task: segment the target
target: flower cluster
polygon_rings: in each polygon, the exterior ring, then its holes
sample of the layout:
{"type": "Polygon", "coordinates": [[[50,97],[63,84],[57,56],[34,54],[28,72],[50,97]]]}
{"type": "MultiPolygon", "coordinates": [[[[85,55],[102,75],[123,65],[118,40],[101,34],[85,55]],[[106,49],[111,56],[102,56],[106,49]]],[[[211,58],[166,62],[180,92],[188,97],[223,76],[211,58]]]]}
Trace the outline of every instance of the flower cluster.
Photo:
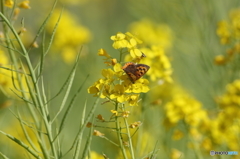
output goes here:
{"type": "Polygon", "coordinates": [[[231,149],[234,150],[239,150],[240,144],[236,141],[239,139],[237,139],[240,134],[240,129],[239,125],[240,119],[240,80],[235,80],[234,82],[227,85],[226,89],[226,93],[221,97],[220,97],[218,101],[219,105],[222,110],[219,114],[216,121],[213,124],[214,128],[212,131],[213,136],[216,142],[219,142],[219,137],[221,137],[222,141],[226,142],[231,149]]]}
{"type": "MultiPolygon", "coordinates": [[[[123,103],[125,102],[132,106],[138,105],[139,99],[139,93],[145,93],[149,91],[148,83],[149,85],[149,83],[147,79],[140,78],[133,83],[132,82],[129,78],[127,74],[123,71],[122,66],[121,64],[117,62],[116,58],[112,58],[104,49],[100,49],[98,53],[99,56],[103,56],[106,57],[105,62],[108,66],[110,66],[113,68],[104,69],[102,70],[102,74],[103,78],[101,78],[88,88],[88,93],[93,94],[96,96],[100,96],[101,98],[105,98],[109,100],[114,100],[119,103],[123,103]]],[[[111,36],[111,38],[114,42],[113,47],[120,50],[120,58],[121,60],[121,56],[125,53],[125,49],[127,49],[131,55],[136,56],[138,56],[138,52],[141,52],[137,49],[136,45],[139,44],[140,40],[139,40],[130,33],[129,32],[125,34],[121,33],[117,33],[115,36],[111,36]]]]}
{"type": "Polygon", "coordinates": [[[187,124],[192,127],[196,127],[195,128],[199,126],[204,122],[206,122],[208,118],[207,113],[206,111],[202,109],[202,107],[201,103],[191,97],[186,94],[179,94],[181,95],[176,95],[174,96],[172,101],[168,102],[165,106],[166,117],[165,124],[167,127],[172,126],[176,124],[182,120],[187,124]]]}
{"type": "Polygon", "coordinates": [[[141,39],[142,39],[145,45],[151,46],[153,45],[158,46],[164,49],[170,48],[172,44],[172,32],[170,28],[165,24],[158,24],[151,21],[147,19],[143,19],[143,20],[137,22],[133,22],[130,26],[130,30],[135,34],[141,39]]]}
{"type": "Polygon", "coordinates": [[[116,49],[120,49],[127,48],[132,58],[140,58],[142,56],[142,52],[136,47],[137,45],[142,43],[142,41],[132,35],[132,34],[128,32],[125,34],[121,33],[117,33],[115,36],[111,36],[111,40],[115,41],[114,42],[112,46],[116,49]]]}
{"type": "MultiPolygon", "coordinates": [[[[29,3],[31,2],[28,0],[24,0],[26,1],[23,1],[17,5],[14,9],[13,14],[13,20],[16,20],[20,12],[20,9],[29,9],[31,8],[29,3]]],[[[13,8],[14,4],[14,1],[12,0],[5,0],[4,5],[5,6],[9,8],[13,8]]]]}
{"type": "Polygon", "coordinates": [[[210,151],[213,147],[213,145],[217,146],[218,145],[220,146],[224,144],[231,150],[239,150],[239,146],[238,137],[240,133],[240,128],[238,124],[240,120],[240,80],[237,80],[232,83],[227,85],[227,91],[223,96],[218,98],[217,102],[222,110],[218,113],[209,115],[207,111],[203,109],[201,103],[191,97],[182,91],[174,92],[173,98],[171,102],[166,103],[165,108],[166,117],[164,123],[164,125],[168,128],[175,126],[175,131],[172,137],[173,140],[177,140],[181,139],[184,135],[180,130],[176,129],[177,125],[183,123],[187,126],[187,130],[192,137],[196,143],[200,144],[203,150],[210,151]]]}
{"type": "Polygon", "coordinates": [[[217,34],[219,36],[221,44],[230,46],[230,49],[227,50],[226,55],[219,55],[215,57],[215,63],[219,65],[221,65],[225,64],[230,61],[235,54],[240,53],[240,42],[239,44],[240,36],[240,9],[235,9],[237,10],[232,10],[230,13],[230,20],[223,20],[218,23],[217,34]]]}
{"type": "Polygon", "coordinates": [[[157,81],[162,80],[168,82],[172,82],[172,78],[171,77],[172,73],[172,69],[170,61],[166,54],[166,50],[171,47],[172,38],[172,34],[170,29],[168,26],[154,23],[149,20],[144,19],[144,20],[137,22],[132,23],[130,27],[131,32],[134,32],[140,38],[144,41],[144,45],[140,48],[137,54],[138,56],[130,55],[126,56],[125,61],[133,60],[134,61],[138,62],[140,61],[150,66],[151,70],[148,71],[147,75],[149,75],[151,80],[153,81],[157,81]],[[140,53],[144,53],[143,55],[147,57],[148,58],[142,58],[142,54],[140,53]]]}
{"type": "Polygon", "coordinates": [[[191,141],[200,145],[201,145],[202,149],[206,151],[210,151],[212,147],[212,143],[207,134],[209,134],[210,129],[211,129],[210,125],[211,121],[208,116],[207,111],[203,109],[202,104],[182,90],[175,86],[177,91],[174,92],[172,97],[172,101],[166,103],[165,107],[164,108],[166,115],[164,123],[165,127],[169,128],[174,127],[175,130],[172,135],[172,139],[175,140],[179,140],[184,137],[184,134],[182,130],[182,126],[178,126],[184,123],[184,127],[188,132],[192,139],[191,141]],[[209,141],[211,142],[206,142],[209,141]]]}
{"type": "MultiPolygon", "coordinates": [[[[65,63],[70,63],[74,62],[78,50],[77,50],[81,44],[87,43],[89,42],[91,38],[91,34],[89,30],[85,27],[77,23],[77,18],[73,18],[75,17],[65,10],[64,9],[64,13],[61,16],[61,18],[55,36],[56,40],[53,42],[53,46],[54,52],[60,52],[65,63]]],[[[53,14],[48,26],[48,30],[51,34],[54,27],[55,26],[60,14],[60,10],[56,10],[53,14]]]]}
{"type": "Polygon", "coordinates": [[[221,108],[225,110],[226,116],[228,113],[228,121],[234,121],[231,119],[235,118],[239,118],[240,120],[240,80],[236,80],[232,83],[227,85],[226,89],[227,89],[226,93],[221,97],[219,101],[218,101],[221,107],[221,108]]]}

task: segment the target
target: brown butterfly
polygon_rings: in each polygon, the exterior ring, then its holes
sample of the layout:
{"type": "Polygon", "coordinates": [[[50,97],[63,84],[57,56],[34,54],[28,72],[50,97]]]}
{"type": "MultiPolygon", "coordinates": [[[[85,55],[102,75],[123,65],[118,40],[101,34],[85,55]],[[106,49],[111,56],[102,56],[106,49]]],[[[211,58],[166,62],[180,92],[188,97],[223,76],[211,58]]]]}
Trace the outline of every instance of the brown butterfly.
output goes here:
{"type": "Polygon", "coordinates": [[[137,64],[130,62],[129,62],[125,64],[122,68],[126,73],[129,77],[132,83],[135,83],[135,81],[142,77],[150,68],[148,65],[142,64],[137,64]]]}

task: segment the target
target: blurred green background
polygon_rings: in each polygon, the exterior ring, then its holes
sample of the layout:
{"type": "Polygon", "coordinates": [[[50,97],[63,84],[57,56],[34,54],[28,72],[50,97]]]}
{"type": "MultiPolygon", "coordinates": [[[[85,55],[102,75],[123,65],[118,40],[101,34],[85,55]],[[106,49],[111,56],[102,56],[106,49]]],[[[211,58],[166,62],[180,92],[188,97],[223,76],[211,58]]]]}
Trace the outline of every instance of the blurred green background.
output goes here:
{"type": "MultiPolygon", "coordinates": [[[[97,53],[100,48],[104,48],[112,57],[118,57],[118,52],[112,48],[112,42],[109,37],[119,32],[127,32],[132,23],[143,19],[147,19],[158,25],[167,25],[172,31],[171,47],[166,50],[166,53],[169,58],[173,68],[173,78],[174,82],[181,87],[193,97],[201,103],[204,109],[214,113],[218,112],[218,107],[216,103],[216,98],[224,93],[226,84],[231,82],[238,77],[230,72],[231,67],[215,66],[214,61],[215,55],[225,54],[227,47],[220,44],[220,41],[216,33],[218,21],[229,18],[229,12],[233,9],[240,7],[240,0],[234,0],[229,1],[223,0],[185,0],[181,1],[177,0],[94,0],[90,1],[84,0],[74,0],[66,1],[63,0],[58,2],[57,7],[54,14],[59,15],[59,10],[63,9],[62,16],[60,23],[64,22],[64,15],[68,14],[75,23],[64,26],[58,29],[54,41],[53,47],[46,58],[43,75],[49,97],[55,95],[60,89],[71,69],[75,61],[66,61],[64,57],[61,53],[67,45],[73,49],[76,54],[82,46],[81,57],[73,87],[71,94],[75,93],[88,74],[90,75],[81,92],[73,109],[62,134],[62,141],[66,147],[70,146],[77,132],[81,118],[81,111],[86,99],[90,108],[96,98],[87,93],[87,88],[92,85],[95,81],[101,77],[101,69],[106,68],[101,57],[97,56],[97,53]],[[60,40],[62,43],[61,35],[73,29],[73,25],[84,27],[88,32],[86,36],[89,40],[82,40],[82,43],[77,41],[65,45],[57,44],[60,40]]],[[[153,147],[157,140],[159,147],[158,158],[175,158],[169,154],[173,147],[185,153],[183,158],[196,158],[195,152],[187,149],[187,138],[177,142],[172,141],[171,137],[163,126],[164,116],[163,106],[169,100],[166,95],[171,88],[166,87],[155,90],[156,82],[150,85],[152,89],[144,98],[145,110],[144,114],[134,113],[135,109],[141,110],[141,105],[137,108],[132,108],[132,114],[136,120],[143,120],[143,127],[147,128],[149,135],[154,137],[152,142],[149,138],[146,141],[148,146],[150,141],[153,147]],[[150,104],[159,99],[163,102],[153,106],[150,104]]],[[[24,26],[28,31],[22,36],[26,46],[29,46],[39,27],[52,8],[53,1],[41,0],[43,1],[30,1],[31,9],[22,10],[14,23],[17,28],[21,29],[21,19],[24,18],[24,26]]],[[[100,154],[103,152],[107,154],[109,158],[117,158],[119,151],[111,145],[112,144],[100,138],[94,137],[91,146],[92,150],[100,154]]],[[[0,109],[0,129],[6,130],[11,130],[17,122],[8,109],[0,109]]],[[[17,158],[18,154],[27,157],[19,151],[17,155],[11,154],[13,148],[9,146],[1,135],[0,140],[0,151],[12,158],[17,158]]],[[[94,115],[102,114],[107,117],[111,115],[110,110],[114,107],[110,104],[99,105],[94,115]]],[[[41,49],[41,42],[42,36],[38,41],[39,47],[32,50],[30,54],[32,61],[36,63],[40,55],[41,49]]],[[[63,95],[59,95],[49,106],[51,111],[56,111],[61,102],[63,95]]],[[[108,134],[108,138],[114,137],[115,133],[103,129],[99,129],[104,133],[108,134]]],[[[51,24],[46,30],[49,39],[53,25],[51,24]]],[[[10,99],[1,94],[1,104],[10,99]]],[[[20,105],[24,103],[14,100],[12,108],[14,110],[14,105],[20,105]]],[[[219,151],[226,151],[230,149],[223,146],[219,151]]],[[[27,114],[27,110],[21,108],[22,114],[27,114]]],[[[204,158],[212,158],[207,154],[203,154],[204,158]]],[[[78,33],[76,29],[76,34],[80,36],[86,32],[78,33]]],[[[70,155],[65,158],[72,158],[70,155]]],[[[54,19],[53,24],[57,21],[54,19]]],[[[229,158],[229,156],[223,156],[229,158]]]]}

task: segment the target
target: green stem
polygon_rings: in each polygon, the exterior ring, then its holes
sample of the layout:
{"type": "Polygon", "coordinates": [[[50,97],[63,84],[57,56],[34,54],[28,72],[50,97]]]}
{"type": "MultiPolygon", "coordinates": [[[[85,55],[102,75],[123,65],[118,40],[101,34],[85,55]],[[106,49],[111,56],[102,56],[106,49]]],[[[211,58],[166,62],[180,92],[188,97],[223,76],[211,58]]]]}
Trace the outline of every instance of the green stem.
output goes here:
{"type": "MultiPolygon", "coordinates": [[[[25,101],[26,105],[27,105],[31,115],[33,119],[35,124],[36,124],[37,129],[40,129],[41,127],[37,117],[38,116],[34,110],[33,109],[32,105],[25,101]]],[[[3,21],[3,32],[6,40],[5,41],[7,48],[12,48],[9,46],[13,44],[11,43],[10,42],[10,38],[8,36],[8,29],[5,23],[3,21]]],[[[16,58],[15,54],[14,54],[12,49],[8,49],[9,55],[13,64],[15,69],[18,68],[17,58],[16,58]]],[[[21,90],[24,90],[24,87],[22,79],[19,73],[17,73],[16,76],[17,76],[17,80],[21,90]]],[[[47,150],[46,151],[46,146],[42,146],[45,144],[42,141],[38,140],[39,145],[40,143],[40,148],[41,148],[44,154],[48,154],[47,150]]],[[[4,3],[2,0],[1,7],[2,12],[0,12],[3,17],[4,13],[4,3]]],[[[27,99],[28,97],[24,91],[21,91],[23,98],[27,99]]],[[[39,135],[41,135],[41,133],[37,133],[37,137],[39,140],[39,135]]],[[[44,156],[47,158],[46,155],[44,156]]]]}
{"type": "Polygon", "coordinates": [[[15,142],[16,143],[27,150],[28,152],[36,158],[41,159],[41,158],[38,153],[33,150],[27,145],[18,139],[14,137],[9,134],[6,133],[2,131],[0,131],[0,133],[4,135],[15,142]]]}
{"type": "Polygon", "coordinates": [[[108,138],[104,136],[101,137],[105,139],[114,145],[118,147],[119,147],[119,145],[108,138]]]}
{"type": "MultiPolygon", "coordinates": [[[[128,123],[127,118],[123,118],[124,120],[125,125],[126,127],[127,133],[129,144],[130,151],[132,158],[133,159],[135,159],[135,155],[134,154],[132,142],[131,133],[130,132],[128,123]]],[[[125,107],[123,103],[122,106],[122,110],[125,111],[125,107]]]]}
{"type": "MultiPolygon", "coordinates": [[[[125,148],[124,147],[122,138],[121,133],[121,129],[119,123],[119,118],[117,115],[115,118],[116,125],[116,129],[119,142],[122,153],[124,157],[124,159],[127,159],[128,158],[126,152],[125,148]]],[[[115,109],[117,112],[118,108],[118,104],[116,101],[115,109]]]]}
{"type": "Polygon", "coordinates": [[[15,37],[19,45],[22,50],[23,56],[24,56],[28,67],[30,72],[31,78],[34,86],[35,92],[36,90],[36,95],[37,101],[41,111],[43,118],[44,123],[47,131],[48,132],[48,136],[47,134],[50,143],[53,154],[56,159],[58,158],[57,153],[55,147],[52,142],[53,140],[51,124],[48,120],[47,116],[43,102],[43,101],[40,95],[40,91],[37,83],[37,79],[35,75],[34,70],[31,63],[30,58],[18,34],[8,20],[3,14],[4,13],[0,12],[0,16],[4,22],[8,25],[9,29],[11,30],[15,37]]]}

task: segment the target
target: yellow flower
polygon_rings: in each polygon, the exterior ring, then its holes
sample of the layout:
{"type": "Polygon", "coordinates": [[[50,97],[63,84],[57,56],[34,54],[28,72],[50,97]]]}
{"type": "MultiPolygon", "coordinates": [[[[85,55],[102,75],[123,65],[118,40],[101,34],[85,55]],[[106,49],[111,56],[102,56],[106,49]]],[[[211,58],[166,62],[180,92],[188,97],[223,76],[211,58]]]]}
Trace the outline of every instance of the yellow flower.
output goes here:
{"type": "Polygon", "coordinates": [[[189,130],[189,134],[193,137],[194,140],[195,138],[195,141],[199,141],[201,139],[202,135],[197,128],[193,127],[192,126],[189,130]]]}
{"type": "Polygon", "coordinates": [[[130,113],[130,111],[123,111],[121,116],[124,118],[128,118],[130,113]]]}
{"type": "Polygon", "coordinates": [[[15,21],[20,13],[20,9],[19,8],[15,8],[14,11],[13,16],[13,18],[15,21]]]}
{"type": "MultiPolygon", "coordinates": [[[[104,158],[103,155],[101,155],[94,151],[91,151],[90,154],[91,159],[103,159],[104,158]]],[[[88,155],[87,158],[85,159],[88,159],[88,155]]]]}
{"type": "Polygon", "coordinates": [[[221,44],[226,44],[230,42],[231,33],[230,32],[230,28],[229,24],[225,21],[221,21],[218,23],[217,34],[220,38],[221,40],[221,44]]]}
{"type": "Polygon", "coordinates": [[[170,158],[173,159],[180,159],[183,155],[184,154],[180,151],[176,149],[172,149],[171,152],[171,154],[170,158]]]}
{"type": "Polygon", "coordinates": [[[174,140],[179,140],[184,136],[183,132],[177,129],[178,130],[175,130],[173,135],[172,138],[174,140]]]}
{"type": "Polygon", "coordinates": [[[117,64],[118,64],[117,61],[117,59],[115,58],[111,58],[111,57],[107,52],[107,51],[103,49],[99,49],[98,51],[98,55],[101,56],[103,56],[107,58],[102,60],[106,61],[104,63],[108,65],[106,66],[113,66],[117,64]]]}
{"type": "Polygon", "coordinates": [[[135,41],[131,43],[135,43],[136,46],[136,44],[140,44],[143,42],[141,40],[129,32],[124,33],[127,35],[127,39],[130,41],[133,40],[135,41]]]}
{"type": "Polygon", "coordinates": [[[138,58],[142,56],[142,53],[139,49],[135,48],[131,48],[129,49],[131,57],[134,58],[138,58]]]}
{"type": "Polygon", "coordinates": [[[111,110],[111,113],[115,116],[119,115],[117,114],[119,113],[115,110],[111,110]]]}
{"type": "Polygon", "coordinates": [[[88,89],[88,93],[93,94],[95,95],[93,96],[100,96],[100,98],[107,98],[105,97],[109,95],[110,87],[107,83],[109,81],[102,79],[100,79],[93,84],[95,85],[90,86],[88,89]],[[102,89],[102,93],[100,95],[100,93],[102,89]]]}
{"type": "Polygon", "coordinates": [[[171,47],[172,37],[172,33],[169,27],[163,24],[157,24],[149,20],[145,19],[140,21],[132,23],[130,26],[130,30],[138,35],[138,37],[144,41],[144,43],[145,47],[140,48],[136,48],[135,45],[136,45],[134,39],[130,44],[129,50],[130,54],[125,57],[125,61],[129,61],[131,60],[139,62],[146,64],[151,68],[147,73],[152,81],[162,80],[170,83],[172,80],[171,76],[172,72],[171,64],[169,58],[165,55],[165,50],[171,47]],[[143,58],[143,54],[144,52],[144,57],[146,57],[147,58],[143,58]]]}
{"type": "Polygon", "coordinates": [[[121,64],[117,63],[116,63],[113,68],[116,73],[120,73],[120,76],[123,72],[121,64]]]}
{"type": "Polygon", "coordinates": [[[208,119],[208,117],[206,111],[202,109],[201,104],[201,103],[185,94],[186,95],[182,94],[183,95],[175,95],[172,101],[167,103],[165,106],[166,116],[167,119],[166,120],[173,125],[177,123],[181,120],[182,120],[188,124],[189,126],[194,127],[200,126],[200,124],[208,119]]]}
{"type": "Polygon", "coordinates": [[[123,83],[123,84],[125,87],[125,92],[128,93],[141,93],[141,92],[145,93],[149,91],[150,90],[148,86],[149,82],[147,79],[142,79],[142,78],[138,80],[133,84],[130,82],[127,76],[124,76],[121,78],[126,80],[123,83]]]}
{"type": "Polygon", "coordinates": [[[109,69],[104,69],[102,70],[102,74],[106,79],[110,79],[111,80],[115,74],[115,72],[113,70],[109,69]]]}
{"type": "Polygon", "coordinates": [[[216,56],[214,60],[215,64],[220,65],[222,65],[226,63],[226,59],[223,55],[219,55],[217,56],[216,56]]]}
{"type": "Polygon", "coordinates": [[[66,47],[68,46],[62,48],[62,52],[61,53],[62,57],[66,63],[71,64],[76,58],[76,50],[74,48],[70,47],[66,47]]]}
{"type": "MultiPolygon", "coordinates": [[[[63,13],[62,13],[60,21],[58,25],[57,30],[55,34],[56,41],[53,41],[52,52],[60,53],[65,63],[71,63],[75,61],[79,47],[82,44],[88,43],[91,39],[91,35],[90,30],[78,23],[77,22],[79,18],[75,18],[75,17],[65,10],[64,11],[63,13]]],[[[48,32],[51,33],[58,19],[60,14],[60,10],[55,10],[51,18],[47,27],[48,32]]],[[[84,49],[82,55],[84,52],[85,54],[84,49]]]]}
{"type": "MultiPolygon", "coordinates": [[[[155,46],[151,46],[151,48],[141,48],[140,51],[141,49],[140,53],[144,52],[144,53],[146,56],[146,58],[141,58],[141,63],[143,63],[151,67],[150,68],[146,75],[149,75],[151,80],[154,81],[159,80],[163,80],[170,83],[172,82],[172,77],[171,79],[172,71],[172,67],[169,59],[166,55],[163,49],[164,48],[162,48],[155,46]]],[[[127,55],[125,59],[125,61],[129,61],[129,60],[133,59],[132,55],[127,55]]]]}
{"type": "Polygon", "coordinates": [[[111,59],[111,62],[113,63],[111,63],[113,66],[117,64],[117,59],[113,58],[115,59],[111,59]]]}
{"type": "Polygon", "coordinates": [[[139,98],[139,94],[131,94],[133,95],[129,95],[126,97],[126,101],[128,101],[129,105],[132,106],[138,106],[139,98]]]}
{"type": "Polygon", "coordinates": [[[37,42],[36,41],[31,45],[35,48],[38,48],[39,46],[37,42]]]}
{"type": "Polygon", "coordinates": [[[101,49],[98,50],[98,55],[100,56],[104,56],[108,58],[110,58],[110,55],[105,51],[107,50],[101,49]]]}
{"type": "Polygon", "coordinates": [[[18,4],[19,8],[27,9],[30,9],[31,7],[29,5],[30,1],[28,0],[24,0],[26,1],[22,1],[19,5],[18,4]]]}
{"type": "Polygon", "coordinates": [[[117,98],[117,100],[119,103],[123,103],[125,100],[125,96],[124,92],[125,92],[123,85],[117,84],[119,85],[115,85],[113,90],[111,92],[110,99],[114,99],[117,98]]]}
{"type": "MultiPolygon", "coordinates": [[[[101,98],[105,98],[109,99],[118,103],[123,103],[128,104],[131,106],[135,106],[138,104],[139,100],[139,93],[145,93],[149,91],[149,86],[148,88],[149,81],[146,79],[139,79],[133,84],[129,79],[128,75],[124,72],[120,63],[119,62],[118,64],[116,59],[111,57],[103,48],[98,51],[98,55],[106,57],[105,62],[108,66],[112,66],[112,68],[106,69],[102,69],[102,75],[105,79],[100,79],[91,86],[88,89],[88,93],[93,94],[95,95],[93,96],[100,96],[101,98]],[[102,91],[102,93],[99,92],[102,91]]],[[[141,41],[128,32],[124,34],[120,32],[110,38],[114,41],[113,46],[116,49],[122,48],[126,48],[129,52],[138,50],[140,56],[143,56],[143,54],[140,50],[136,49],[137,44],[141,43],[141,41]]],[[[134,53],[135,57],[137,53],[134,53]]],[[[122,55],[121,49],[120,52],[122,55]]]]}
{"type": "Polygon", "coordinates": [[[155,45],[157,46],[165,49],[171,47],[172,39],[172,32],[170,28],[167,25],[163,24],[158,24],[151,21],[147,19],[143,19],[143,20],[135,22],[130,25],[130,31],[135,33],[140,39],[144,41],[144,44],[151,46],[151,45],[155,45]]]}
{"type": "Polygon", "coordinates": [[[138,122],[131,123],[129,126],[129,128],[133,128],[131,129],[136,128],[142,125],[142,122],[140,121],[136,121],[138,122]]]}
{"type": "Polygon", "coordinates": [[[115,41],[114,42],[112,46],[113,46],[113,48],[117,49],[124,48],[128,46],[128,41],[124,38],[126,38],[126,35],[120,32],[118,33],[114,36],[111,36],[111,40],[115,41]]]}
{"type": "Polygon", "coordinates": [[[225,20],[223,20],[218,23],[217,34],[219,36],[221,44],[225,45],[229,45],[231,47],[226,51],[226,55],[224,56],[217,56],[215,59],[215,63],[218,64],[227,64],[225,63],[234,61],[232,59],[234,56],[235,58],[237,57],[233,55],[237,55],[235,54],[240,53],[239,49],[240,43],[239,44],[240,34],[240,18],[239,13],[240,15],[240,10],[239,8],[231,11],[229,17],[230,15],[230,18],[225,20]]]}
{"type": "Polygon", "coordinates": [[[111,36],[111,40],[115,41],[114,42],[112,46],[113,46],[113,48],[117,49],[124,48],[128,48],[128,52],[129,51],[131,55],[139,57],[143,54],[136,48],[137,44],[140,44],[141,42],[140,40],[135,37],[130,33],[128,32],[124,34],[120,32],[118,32],[115,36],[111,36]]]}
{"type": "Polygon", "coordinates": [[[236,10],[232,10],[230,14],[232,29],[233,27],[233,34],[236,39],[240,38],[240,9],[234,9],[236,10]]]}
{"type": "Polygon", "coordinates": [[[210,151],[213,149],[212,140],[210,138],[206,138],[202,141],[201,146],[201,147],[205,149],[205,150],[209,152],[210,151]]]}
{"type": "Polygon", "coordinates": [[[4,6],[5,5],[7,7],[12,8],[14,4],[13,0],[5,0],[4,6]]]}

